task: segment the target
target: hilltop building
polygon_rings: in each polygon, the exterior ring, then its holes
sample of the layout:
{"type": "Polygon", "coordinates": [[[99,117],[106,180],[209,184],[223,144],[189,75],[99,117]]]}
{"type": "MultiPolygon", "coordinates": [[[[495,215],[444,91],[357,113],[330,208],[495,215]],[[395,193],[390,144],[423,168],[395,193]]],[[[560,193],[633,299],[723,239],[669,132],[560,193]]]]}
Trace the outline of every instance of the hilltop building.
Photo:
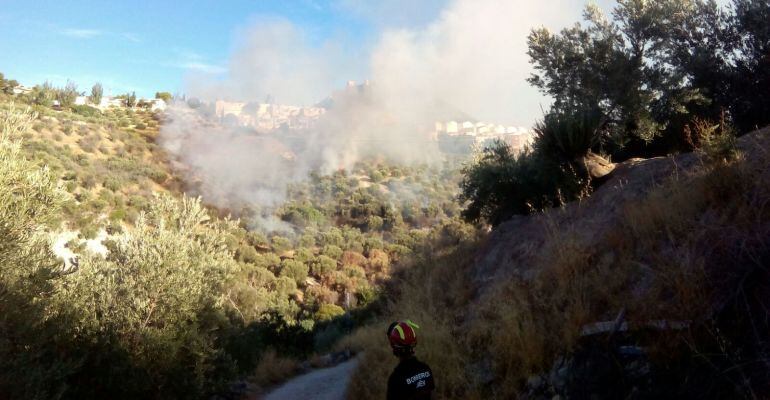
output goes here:
{"type": "Polygon", "coordinates": [[[521,151],[526,146],[531,144],[534,135],[532,131],[526,128],[500,125],[482,122],[464,121],[448,121],[444,122],[436,122],[434,130],[430,136],[439,142],[439,146],[443,151],[451,153],[469,153],[475,148],[484,148],[489,146],[497,140],[505,142],[516,151],[521,151]]]}
{"type": "Polygon", "coordinates": [[[306,129],[324,113],[326,109],[319,107],[304,107],[288,105],[282,105],[267,103],[255,103],[233,102],[218,100],[215,104],[215,114],[222,122],[234,125],[253,127],[260,130],[270,131],[276,129],[306,129]]]}

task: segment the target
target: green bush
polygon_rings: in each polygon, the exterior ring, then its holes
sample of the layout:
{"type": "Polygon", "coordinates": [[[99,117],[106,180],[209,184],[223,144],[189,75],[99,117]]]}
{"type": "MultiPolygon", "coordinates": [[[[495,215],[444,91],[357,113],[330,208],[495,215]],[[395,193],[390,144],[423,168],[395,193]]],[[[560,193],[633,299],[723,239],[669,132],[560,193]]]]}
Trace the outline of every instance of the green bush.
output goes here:
{"type": "Polygon", "coordinates": [[[49,249],[48,239],[39,233],[39,228],[55,218],[65,201],[65,194],[57,189],[56,180],[47,170],[41,169],[24,157],[18,139],[20,133],[27,130],[37,116],[31,110],[19,110],[12,105],[9,109],[0,109],[0,218],[3,222],[0,226],[0,307],[0,374],[0,398],[54,398],[63,386],[60,377],[72,372],[76,357],[62,356],[51,342],[67,319],[70,308],[65,305],[56,309],[50,299],[50,293],[56,289],[51,278],[60,265],[49,249]]]}
{"type": "Polygon", "coordinates": [[[109,213],[109,220],[112,221],[121,221],[126,219],[126,210],[122,208],[118,208],[109,213]]]}
{"type": "Polygon", "coordinates": [[[113,192],[116,192],[120,190],[122,186],[122,182],[119,180],[113,177],[107,177],[103,182],[103,186],[107,189],[113,192]]]}
{"type": "Polygon", "coordinates": [[[247,245],[242,245],[237,248],[236,254],[236,260],[246,263],[255,263],[259,260],[260,256],[254,247],[247,245]]]}
{"type": "Polygon", "coordinates": [[[547,208],[560,205],[584,195],[586,191],[586,181],[580,178],[569,162],[560,163],[541,153],[526,150],[516,156],[506,143],[499,142],[494,145],[486,148],[478,159],[463,170],[460,199],[467,204],[461,215],[468,221],[485,221],[495,226],[517,214],[527,214],[547,208]]]}
{"type": "Polygon", "coordinates": [[[333,245],[325,245],[322,250],[322,254],[336,260],[340,259],[343,253],[343,251],[340,247],[333,245]]]}
{"type": "Polygon", "coordinates": [[[314,259],[314,255],[312,250],[308,249],[309,248],[299,247],[301,248],[297,248],[295,252],[294,259],[300,262],[306,263],[310,263],[314,259]]]}
{"type": "Polygon", "coordinates": [[[128,200],[128,205],[134,208],[141,210],[145,209],[148,203],[148,201],[146,197],[138,195],[131,195],[128,200]]]}
{"type": "Polygon", "coordinates": [[[280,254],[290,250],[292,246],[291,242],[288,238],[281,236],[276,235],[271,238],[271,244],[274,252],[280,254]]]}
{"type": "Polygon", "coordinates": [[[718,124],[707,120],[695,119],[692,124],[685,127],[685,135],[691,142],[693,147],[699,152],[705,155],[706,159],[712,162],[720,163],[732,161],[738,157],[737,140],[737,136],[735,130],[723,118],[718,124]]]}
{"type": "Polygon", "coordinates": [[[77,273],[65,277],[55,298],[58,303],[75,305],[84,311],[78,322],[79,335],[106,346],[97,356],[83,359],[77,366],[77,380],[94,383],[69,388],[71,395],[77,398],[91,397],[112,398],[136,397],[199,398],[222,387],[235,372],[235,366],[227,360],[216,333],[227,327],[221,300],[223,285],[237,267],[230,253],[223,250],[222,231],[206,224],[208,217],[199,202],[188,199],[179,201],[164,197],[153,203],[145,218],[138,221],[136,227],[117,241],[107,259],[84,257],[77,273]],[[116,382],[102,387],[94,382],[116,382]],[[111,368],[103,368],[101,363],[108,363],[111,368]],[[125,370],[134,372],[125,376],[125,370]]]}
{"type": "Polygon", "coordinates": [[[535,127],[535,150],[544,156],[557,158],[565,162],[573,162],[580,157],[584,156],[593,148],[600,144],[600,129],[604,119],[600,110],[592,110],[569,113],[559,112],[553,112],[546,115],[543,121],[538,122],[535,127]]]}
{"type": "Polygon", "coordinates": [[[311,271],[314,276],[321,278],[329,276],[331,273],[337,269],[337,262],[333,259],[324,255],[322,255],[317,257],[312,261],[311,266],[311,271]]]}
{"type": "Polygon", "coordinates": [[[101,116],[101,112],[96,108],[86,105],[74,105],[70,108],[75,114],[80,115],[86,117],[96,117],[101,116]]]}
{"type": "Polygon", "coordinates": [[[159,168],[155,167],[148,167],[145,171],[148,177],[155,182],[159,184],[163,183],[167,180],[168,176],[164,171],[159,168]]]}
{"type": "Polygon", "coordinates": [[[293,260],[288,259],[281,262],[280,276],[284,276],[288,277],[292,279],[296,282],[298,286],[304,285],[309,271],[308,266],[301,262],[293,260]]]}
{"type": "Polygon", "coordinates": [[[342,307],[334,304],[322,304],[319,308],[314,314],[314,319],[318,321],[330,321],[335,318],[339,316],[344,315],[345,311],[342,307]]]}

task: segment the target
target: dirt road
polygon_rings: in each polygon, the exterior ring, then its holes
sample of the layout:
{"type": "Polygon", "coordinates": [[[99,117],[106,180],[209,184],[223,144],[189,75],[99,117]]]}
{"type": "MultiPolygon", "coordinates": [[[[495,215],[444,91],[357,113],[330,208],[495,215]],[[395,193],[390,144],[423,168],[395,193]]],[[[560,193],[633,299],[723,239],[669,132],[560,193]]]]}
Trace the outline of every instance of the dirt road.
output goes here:
{"type": "Polygon", "coordinates": [[[301,400],[305,399],[324,400],[344,400],[347,387],[352,373],[358,363],[358,359],[356,358],[329,368],[317,370],[295,378],[287,382],[265,396],[263,400],[301,400]]]}

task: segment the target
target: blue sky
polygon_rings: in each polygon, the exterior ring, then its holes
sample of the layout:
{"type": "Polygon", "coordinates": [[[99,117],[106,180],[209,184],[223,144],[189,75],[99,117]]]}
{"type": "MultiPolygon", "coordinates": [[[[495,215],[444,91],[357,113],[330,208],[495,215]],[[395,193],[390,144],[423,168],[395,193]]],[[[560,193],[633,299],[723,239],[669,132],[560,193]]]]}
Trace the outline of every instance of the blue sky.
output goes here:
{"type": "MultiPolygon", "coordinates": [[[[526,51],[526,37],[532,27],[543,26],[556,31],[579,20],[586,0],[204,0],[170,1],[0,0],[0,72],[29,86],[47,81],[59,86],[71,79],[86,93],[96,81],[103,84],[106,94],[116,95],[132,91],[145,98],[159,91],[254,102],[273,94],[276,101],[302,105],[314,104],[350,80],[372,79],[396,107],[413,113],[420,101],[427,104],[439,99],[477,119],[530,127],[551,101],[525,81],[532,71],[526,51]]],[[[607,12],[616,0],[594,0],[607,12]]]]}
{"type": "MultiPolygon", "coordinates": [[[[350,48],[362,48],[370,44],[381,26],[367,14],[377,10],[364,7],[354,0],[321,1],[317,0],[275,1],[261,0],[207,1],[194,0],[182,2],[160,1],[0,1],[0,72],[29,86],[48,80],[60,86],[70,79],[78,84],[79,90],[87,91],[96,80],[102,82],[106,91],[116,94],[131,90],[145,96],[161,91],[177,92],[183,90],[184,76],[193,73],[222,74],[234,44],[234,35],[260,18],[281,17],[302,28],[310,40],[321,42],[331,37],[340,38],[350,48]]],[[[421,7],[415,17],[401,22],[410,24],[428,21],[440,8],[440,1],[425,0],[430,7],[421,7]]]]}

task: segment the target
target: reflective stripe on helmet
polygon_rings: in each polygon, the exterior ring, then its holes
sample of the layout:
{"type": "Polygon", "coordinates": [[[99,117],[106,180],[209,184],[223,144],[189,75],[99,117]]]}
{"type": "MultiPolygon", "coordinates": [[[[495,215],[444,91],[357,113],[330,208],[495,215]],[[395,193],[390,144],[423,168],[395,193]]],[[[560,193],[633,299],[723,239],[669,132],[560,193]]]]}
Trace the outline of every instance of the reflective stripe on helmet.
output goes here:
{"type": "Polygon", "coordinates": [[[416,334],[416,329],[420,327],[411,321],[409,320],[401,320],[390,325],[388,335],[391,346],[397,347],[400,346],[407,346],[411,347],[415,346],[417,341],[416,334]]]}
{"type": "Polygon", "coordinates": [[[405,334],[402,327],[399,325],[398,325],[393,329],[397,330],[401,339],[404,340],[406,339],[405,334]]]}
{"type": "Polygon", "coordinates": [[[414,328],[415,329],[419,329],[420,327],[415,323],[410,320],[406,320],[405,323],[411,327],[412,327],[414,332],[414,328]]]}

